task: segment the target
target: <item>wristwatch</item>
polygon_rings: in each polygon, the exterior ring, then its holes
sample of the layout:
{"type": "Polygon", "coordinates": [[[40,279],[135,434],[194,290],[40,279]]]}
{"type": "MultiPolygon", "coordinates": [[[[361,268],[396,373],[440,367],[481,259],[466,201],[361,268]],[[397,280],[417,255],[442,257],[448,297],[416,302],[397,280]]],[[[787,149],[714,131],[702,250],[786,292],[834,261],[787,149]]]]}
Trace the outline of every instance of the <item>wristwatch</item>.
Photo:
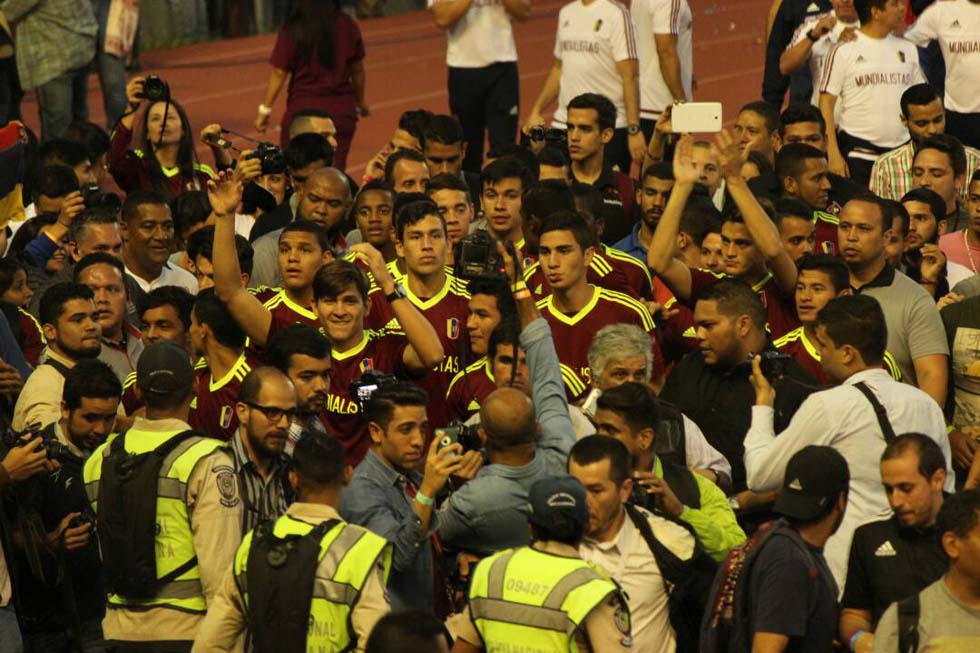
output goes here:
{"type": "Polygon", "coordinates": [[[631,136],[640,133],[640,125],[636,124],[631,124],[627,126],[627,134],[631,136]]]}
{"type": "Polygon", "coordinates": [[[812,42],[814,43],[818,41],[821,37],[820,36],[816,36],[814,35],[814,31],[812,29],[806,33],[806,37],[812,42]]]}
{"type": "Polygon", "coordinates": [[[407,292],[402,283],[396,281],[394,288],[392,292],[385,295],[385,298],[390,304],[399,299],[403,299],[407,298],[407,292]]]}

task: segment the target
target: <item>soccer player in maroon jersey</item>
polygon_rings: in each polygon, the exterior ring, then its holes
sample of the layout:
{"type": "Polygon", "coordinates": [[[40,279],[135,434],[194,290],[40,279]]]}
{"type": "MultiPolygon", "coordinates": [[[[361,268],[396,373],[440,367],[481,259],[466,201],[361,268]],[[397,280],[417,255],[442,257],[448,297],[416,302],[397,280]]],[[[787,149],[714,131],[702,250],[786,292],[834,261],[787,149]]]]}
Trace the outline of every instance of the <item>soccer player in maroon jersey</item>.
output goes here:
{"type": "Polygon", "coordinates": [[[391,276],[380,253],[368,244],[363,243],[352,246],[351,251],[365,260],[403,331],[399,334],[364,330],[364,321],[371,305],[367,277],[353,264],[346,261],[335,261],[323,267],[317,274],[313,284],[316,312],[331,345],[332,370],[325,419],[328,431],[340,439],[347,449],[348,463],[355,466],[364,456],[370,443],[359,402],[349,394],[350,383],[367,371],[372,370],[403,376],[421,376],[442,362],[444,353],[440,340],[431,325],[413,304],[405,299],[406,291],[391,276]]]}
{"type": "MultiPolygon", "coordinates": [[[[585,397],[589,384],[589,367],[587,355],[592,336],[607,324],[624,323],[635,324],[651,335],[651,346],[657,361],[662,362],[653,332],[655,328],[653,320],[646,306],[630,296],[590,284],[587,279],[587,270],[595,251],[594,236],[584,216],[573,212],[558,212],[549,217],[542,227],[539,246],[541,266],[553,293],[536,303],[538,308],[550,325],[561,366],[568,400],[573,403],[585,397]]],[[[655,371],[655,378],[659,378],[662,368],[655,371]]]]}
{"type": "Polygon", "coordinates": [[[525,228],[521,213],[522,196],[534,183],[533,176],[524,163],[516,158],[504,156],[486,165],[481,174],[482,199],[481,203],[490,233],[497,240],[513,242],[525,268],[536,259],[527,249],[525,228]]]}
{"type": "MultiPolygon", "coordinates": [[[[725,257],[724,268],[726,274],[743,280],[759,293],[767,312],[767,325],[773,337],[779,337],[799,326],[792,300],[797,278],[796,265],[783,247],[777,228],[752,193],[741,174],[742,152],[728,130],[716,135],[720,162],[727,189],[741,215],[728,215],[722,225],[722,240],[725,257]]],[[[675,151],[674,171],[675,185],[648,251],[648,263],[680,300],[687,302],[693,309],[693,302],[702,291],[716,283],[723,276],[691,267],[673,256],[681,217],[699,176],[693,162],[693,139],[684,135],[675,151]]]]}
{"type": "Polygon", "coordinates": [[[217,297],[227,304],[232,316],[250,339],[253,347],[263,348],[275,331],[287,325],[298,322],[313,325],[317,324],[316,314],[312,311],[313,301],[312,283],[318,269],[332,258],[327,232],[319,224],[303,221],[293,222],[284,228],[279,238],[278,263],[284,287],[251,295],[243,284],[235,243],[235,212],[241,197],[242,183],[223,173],[219,178],[208,182],[208,193],[216,220],[213,253],[214,278],[217,297]]]}
{"type": "Polygon", "coordinates": [[[469,187],[466,182],[461,176],[448,173],[443,173],[435,176],[431,179],[426,189],[426,194],[437,206],[446,223],[449,245],[447,249],[447,264],[451,266],[455,263],[454,249],[463,237],[469,233],[469,229],[474,217],[474,205],[471,199],[469,187]]]}
{"type": "Polygon", "coordinates": [[[226,305],[217,298],[214,289],[207,289],[200,293],[195,302],[191,314],[190,337],[194,354],[202,359],[195,367],[197,389],[189,423],[194,429],[218,439],[229,440],[237,430],[238,422],[235,407],[242,381],[252,368],[258,366],[258,361],[245,352],[245,333],[233,319],[226,305]]]}

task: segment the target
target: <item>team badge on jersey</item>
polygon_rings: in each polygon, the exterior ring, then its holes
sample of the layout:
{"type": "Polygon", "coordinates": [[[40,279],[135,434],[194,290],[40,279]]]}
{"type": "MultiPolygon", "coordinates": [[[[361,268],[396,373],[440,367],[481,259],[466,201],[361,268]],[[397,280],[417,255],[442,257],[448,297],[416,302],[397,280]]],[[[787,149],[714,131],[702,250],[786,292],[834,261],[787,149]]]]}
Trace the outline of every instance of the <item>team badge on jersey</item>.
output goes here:
{"type": "Polygon", "coordinates": [[[373,362],[373,358],[366,357],[360,361],[359,366],[361,373],[363,374],[374,369],[373,362]]]}
{"type": "Polygon", "coordinates": [[[233,414],[233,410],[231,406],[222,406],[220,414],[220,424],[221,428],[226,429],[230,428],[233,414]]]}
{"type": "Polygon", "coordinates": [[[450,339],[454,340],[458,339],[460,331],[460,320],[456,317],[447,319],[446,325],[447,329],[447,335],[450,339]]]}

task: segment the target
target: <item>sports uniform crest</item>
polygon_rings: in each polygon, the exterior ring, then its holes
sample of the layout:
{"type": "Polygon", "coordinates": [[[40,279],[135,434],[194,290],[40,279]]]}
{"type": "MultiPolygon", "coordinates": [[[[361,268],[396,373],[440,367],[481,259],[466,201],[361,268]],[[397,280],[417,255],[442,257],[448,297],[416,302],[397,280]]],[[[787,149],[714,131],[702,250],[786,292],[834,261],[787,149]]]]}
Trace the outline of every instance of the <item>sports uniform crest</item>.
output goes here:
{"type": "Polygon", "coordinates": [[[450,339],[454,340],[458,339],[460,331],[460,320],[454,317],[452,318],[448,318],[446,322],[447,335],[450,339]]]}
{"type": "Polygon", "coordinates": [[[231,406],[222,406],[219,421],[221,428],[226,429],[230,428],[233,414],[233,410],[231,406]]]}
{"type": "Polygon", "coordinates": [[[365,357],[359,362],[358,366],[362,374],[374,369],[373,358],[365,357]]]}

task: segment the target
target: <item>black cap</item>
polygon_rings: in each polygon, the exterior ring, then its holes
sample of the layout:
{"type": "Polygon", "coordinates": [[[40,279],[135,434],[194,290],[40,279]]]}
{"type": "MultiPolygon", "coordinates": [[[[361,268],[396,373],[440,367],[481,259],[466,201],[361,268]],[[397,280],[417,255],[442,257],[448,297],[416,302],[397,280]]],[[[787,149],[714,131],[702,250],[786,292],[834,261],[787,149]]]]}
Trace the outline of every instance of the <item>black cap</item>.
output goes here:
{"type": "Polygon", "coordinates": [[[194,371],[186,351],[174,343],[167,341],[160,341],[146,348],[141,354],[137,364],[137,383],[141,392],[162,396],[189,391],[193,386],[194,371]]]}
{"type": "Polygon", "coordinates": [[[774,507],[776,512],[787,517],[803,521],[814,519],[824,511],[830,503],[836,501],[841,492],[847,492],[850,477],[847,462],[837,450],[831,447],[814,445],[805,447],[792,456],[787,465],[782,489],[774,507]]]}
{"type": "Polygon", "coordinates": [[[570,476],[554,476],[540,479],[533,484],[529,491],[529,501],[531,509],[530,522],[552,536],[564,540],[582,536],[589,519],[589,514],[584,487],[577,478],[570,476]]]}

